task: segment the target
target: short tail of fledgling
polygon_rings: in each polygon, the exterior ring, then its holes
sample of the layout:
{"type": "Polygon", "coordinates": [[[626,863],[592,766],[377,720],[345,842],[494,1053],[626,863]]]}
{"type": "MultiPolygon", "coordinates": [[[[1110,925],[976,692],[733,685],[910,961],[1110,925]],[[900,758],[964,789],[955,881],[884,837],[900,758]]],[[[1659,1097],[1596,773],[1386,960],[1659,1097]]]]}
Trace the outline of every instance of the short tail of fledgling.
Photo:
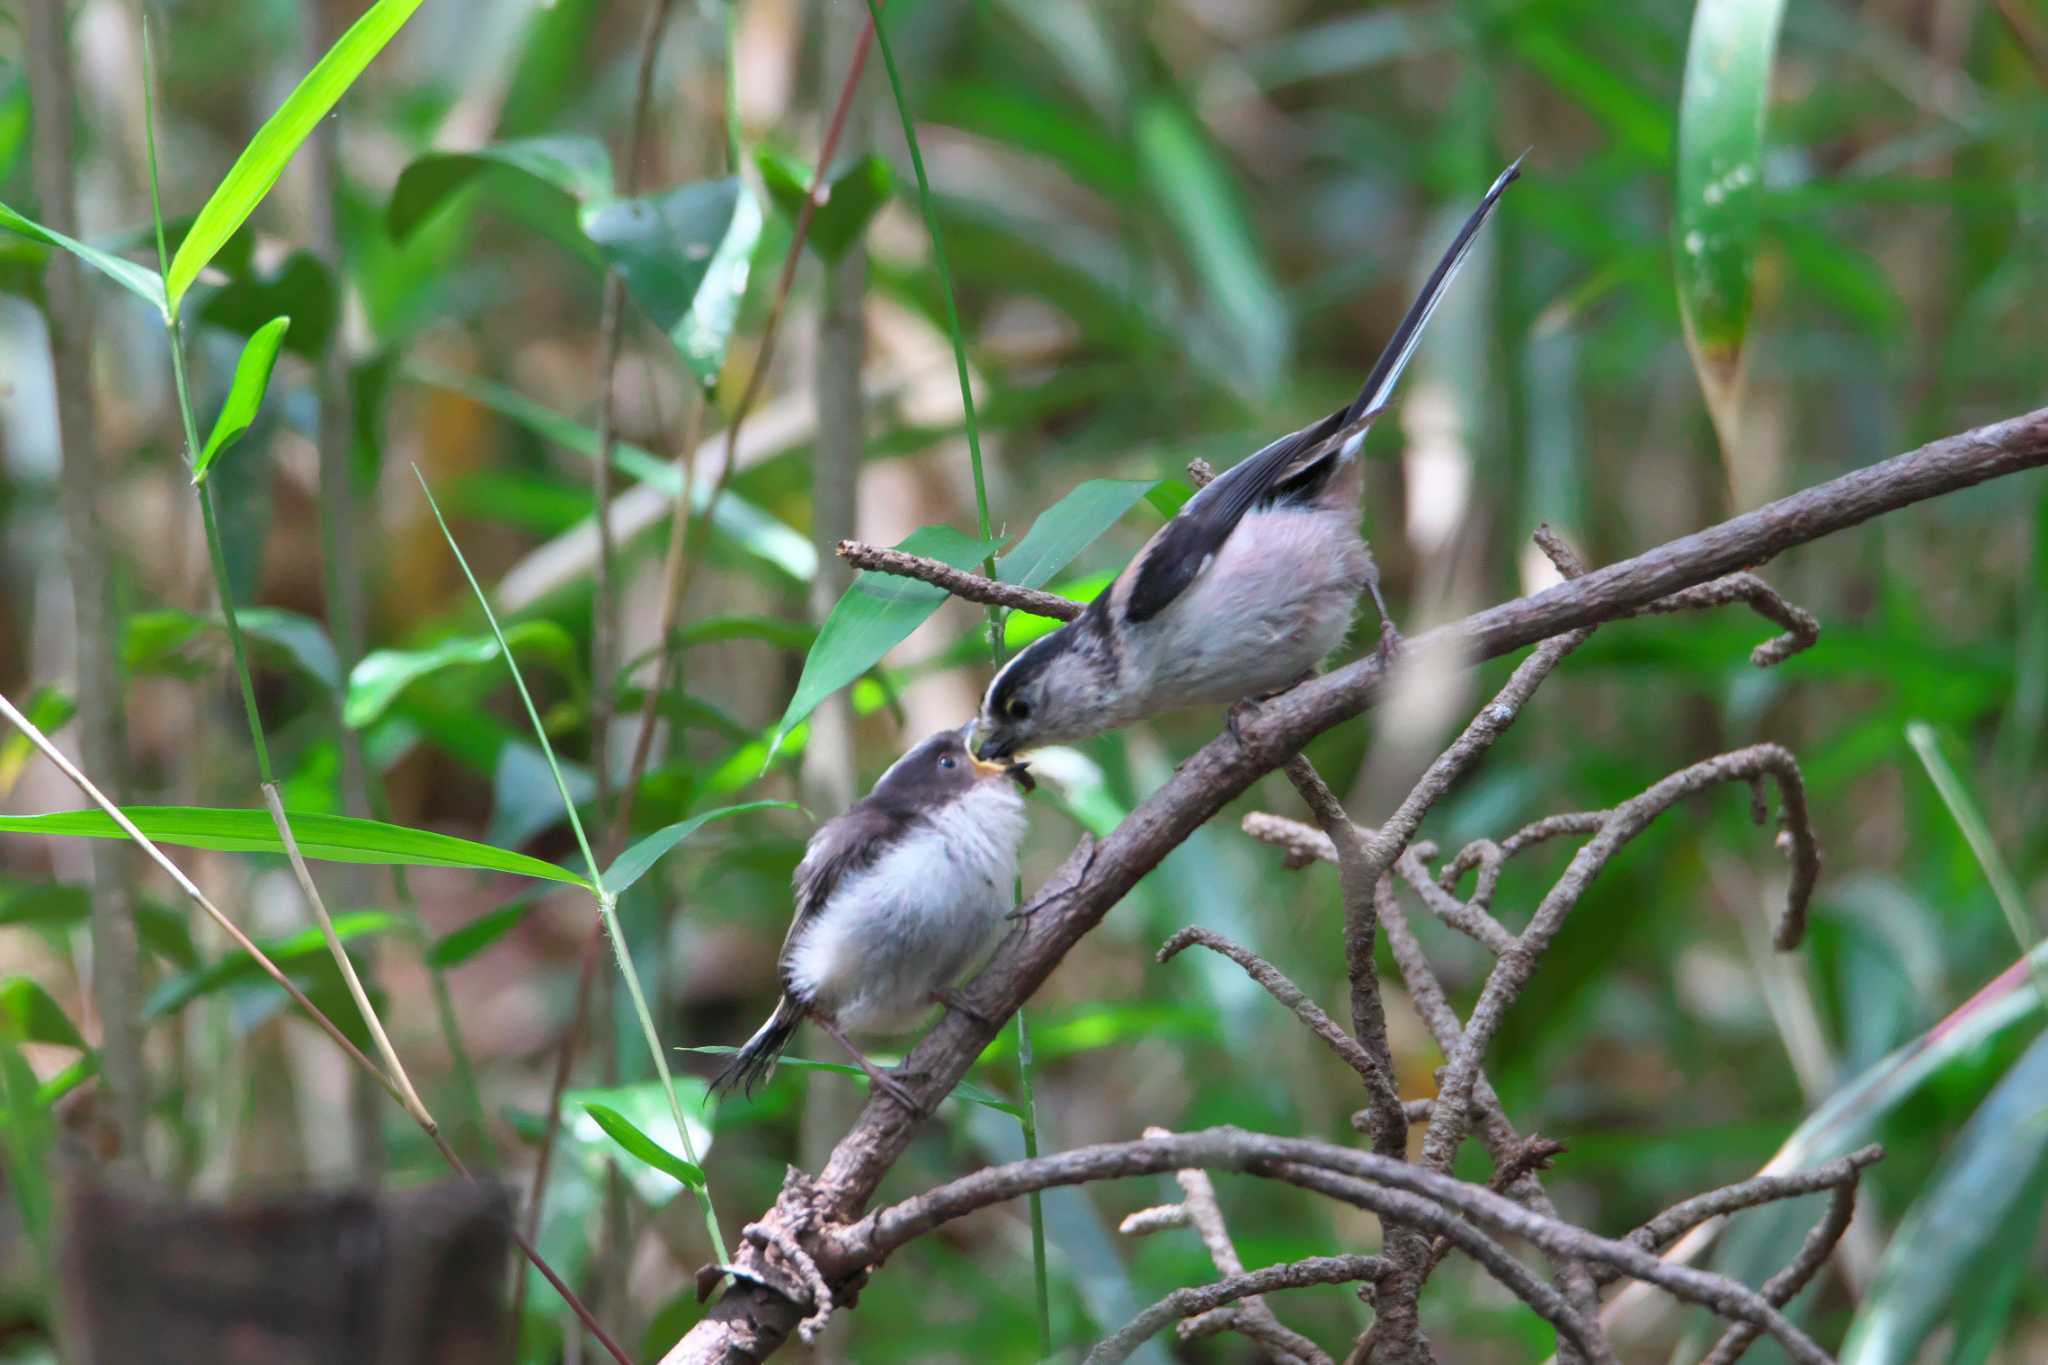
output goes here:
{"type": "Polygon", "coordinates": [[[785,994],[767,1020],[739,1050],[711,1083],[712,1093],[729,1093],[735,1090],[751,1095],[754,1089],[765,1080],[793,1036],[805,1013],[804,1006],[785,994]]]}

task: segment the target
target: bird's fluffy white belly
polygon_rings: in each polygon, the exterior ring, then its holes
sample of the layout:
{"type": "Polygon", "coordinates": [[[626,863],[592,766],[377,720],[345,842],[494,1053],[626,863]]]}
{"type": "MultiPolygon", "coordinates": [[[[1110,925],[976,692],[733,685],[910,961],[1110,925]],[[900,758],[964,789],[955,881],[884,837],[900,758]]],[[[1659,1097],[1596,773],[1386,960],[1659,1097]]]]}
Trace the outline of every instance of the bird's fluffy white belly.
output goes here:
{"type": "Polygon", "coordinates": [[[933,992],[954,982],[986,952],[1011,905],[1024,815],[1021,794],[1005,781],[984,783],[926,819],[871,866],[844,879],[792,948],[788,982],[797,995],[833,1015],[843,1027],[857,1032],[890,1031],[906,1027],[927,1009],[933,992]]]}
{"type": "Polygon", "coordinates": [[[1253,511],[1242,520],[1195,582],[1140,635],[1127,667],[1148,679],[1155,695],[1177,704],[1224,703],[1286,687],[1313,671],[1347,636],[1370,568],[1366,550],[1355,524],[1355,513],[1296,507],[1253,511]]]}

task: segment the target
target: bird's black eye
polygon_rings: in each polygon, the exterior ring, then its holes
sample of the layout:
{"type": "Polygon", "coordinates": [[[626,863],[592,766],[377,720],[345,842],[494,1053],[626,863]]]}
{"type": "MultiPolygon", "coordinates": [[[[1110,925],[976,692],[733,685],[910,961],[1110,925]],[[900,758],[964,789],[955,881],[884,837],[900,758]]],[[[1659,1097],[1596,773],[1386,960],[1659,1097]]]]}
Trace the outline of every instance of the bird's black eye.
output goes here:
{"type": "Polygon", "coordinates": [[[1012,719],[1021,721],[1029,719],[1032,709],[1031,704],[1020,698],[1016,698],[1009,701],[1005,709],[1007,713],[1012,719]]]}
{"type": "Polygon", "coordinates": [[[957,765],[956,759],[949,755],[940,757],[939,765],[942,769],[951,770],[955,769],[957,765]]]}

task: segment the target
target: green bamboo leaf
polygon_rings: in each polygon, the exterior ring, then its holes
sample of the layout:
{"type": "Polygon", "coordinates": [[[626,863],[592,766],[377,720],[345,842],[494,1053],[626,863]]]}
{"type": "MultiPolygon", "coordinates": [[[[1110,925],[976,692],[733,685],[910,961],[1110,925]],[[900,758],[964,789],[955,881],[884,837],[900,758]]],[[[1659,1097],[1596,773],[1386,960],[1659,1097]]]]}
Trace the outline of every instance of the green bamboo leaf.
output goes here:
{"type": "Polygon", "coordinates": [[[155,272],[107,252],[92,247],[32,221],[6,205],[0,202],[0,227],[29,238],[64,250],[149,302],[167,319],[169,313],[162,281],[155,272]]]}
{"type": "MultiPolygon", "coordinates": [[[[561,1138],[567,1151],[589,1172],[600,1175],[607,1164],[618,1171],[650,1207],[660,1208],[680,1193],[676,1176],[640,1159],[630,1159],[592,1113],[593,1106],[615,1113],[664,1151],[686,1150],[677,1128],[678,1112],[689,1126],[689,1149],[701,1155],[711,1148],[713,1134],[708,1122],[712,1107],[705,1079],[684,1075],[675,1079],[677,1106],[672,1107],[657,1080],[613,1087],[574,1089],[563,1094],[561,1106],[561,1138]]],[[[687,1182],[694,1190],[702,1187],[701,1173],[695,1183],[687,1182]]]]}
{"type": "MultiPolygon", "coordinates": [[[[23,710],[29,720],[47,735],[53,735],[62,729],[76,713],[76,703],[72,698],[55,687],[46,685],[38,687],[23,710]]],[[[35,751],[25,732],[16,730],[0,740],[0,798],[11,791],[28,761],[35,751]]]]}
{"type": "MultiPolygon", "coordinates": [[[[412,683],[453,666],[488,664],[499,657],[499,648],[494,635],[457,637],[420,650],[377,650],[365,655],[351,672],[343,714],[344,724],[358,729],[378,719],[412,683]]],[[[516,652],[536,653],[563,672],[580,689],[581,679],[575,642],[562,627],[552,621],[537,619],[518,623],[506,631],[506,639],[516,652]]]]}
{"type": "Polygon", "coordinates": [[[1982,1297],[1994,1324],[2010,1310],[2014,1274],[2027,1264],[2048,1196],[2048,1034],[2035,1040],[1977,1109],[1895,1232],[1876,1279],[1858,1312],[1840,1357],[1844,1365],[1904,1365],[1919,1358],[1921,1345],[1945,1322],[1953,1321],[1964,1334],[1986,1330],[1965,1316],[1966,1301],[1982,1297]]]}
{"type": "Polygon", "coordinates": [[[761,232],[762,216],[754,197],[738,177],[689,184],[661,194],[587,205],[582,214],[583,230],[610,266],[618,270],[638,304],[671,340],[701,384],[710,386],[718,377],[746,287],[753,251],[761,232]]]}
{"type": "MultiPolygon", "coordinates": [[[[595,428],[578,423],[504,386],[423,367],[414,367],[407,374],[415,382],[448,390],[480,404],[588,461],[596,459],[600,444],[595,428]]],[[[817,573],[817,554],[805,536],[728,488],[713,509],[713,527],[719,535],[795,580],[806,583],[817,573]]],[[[683,484],[677,466],[644,448],[619,439],[613,446],[613,465],[622,472],[673,497],[683,484]]],[[[693,510],[701,514],[710,500],[710,480],[692,480],[690,490],[693,510]]]]}
{"type": "Polygon", "coordinates": [[[167,316],[174,311],[199,274],[269,192],[299,147],[379,52],[417,10],[422,0],[377,0],[321,58],[257,132],[195,218],[192,227],[178,247],[164,281],[167,316]]]}
{"type": "Polygon", "coordinates": [[[0,1156],[4,1154],[10,1195],[31,1242],[47,1257],[49,1252],[53,1200],[50,1166],[53,1126],[47,1106],[41,1101],[40,1090],[34,1071],[14,1043],[0,1037],[0,1156]]]}
{"type": "Polygon", "coordinates": [[[288,316],[279,316],[264,325],[249,340],[242,351],[228,395],[193,470],[191,481],[195,487],[203,483],[213,462],[219,454],[243,435],[255,420],[291,320],[288,316]]]}
{"type": "Polygon", "coordinates": [[[481,953],[505,936],[537,903],[531,897],[522,899],[481,915],[437,940],[425,952],[424,959],[430,967],[446,970],[463,964],[481,953]]]}
{"type": "Polygon", "coordinates": [[[29,1042],[60,1045],[84,1051],[88,1046],[62,1009],[39,983],[23,975],[0,983],[0,1034],[16,1042],[29,1042]]]}
{"type": "Polygon", "coordinates": [[[1266,264],[1234,176],[1195,118],[1180,103],[1164,97],[1144,100],[1136,113],[1133,134],[1144,184],[1179,242],[1200,283],[1213,336],[1191,336],[1189,342],[1219,346],[1228,356],[1231,381],[1252,392],[1270,391],[1285,369],[1291,344],[1286,301],[1266,264]]]}
{"type": "MultiPolygon", "coordinates": [[[[348,816],[295,812],[290,814],[291,829],[304,857],[314,860],[379,865],[432,866],[503,872],[572,885],[587,886],[585,878],[539,859],[453,836],[348,816]]],[[[173,846],[226,851],[283,854],[283,848],[268,812],[258,809],[134,806],[122,811],[152,841],[173,846]]],[[[0,816],[0,832],[121,840],[129,837],[102,811],[93,809],[24,816],[0,816]]]]}
{"type": "Polygon", "coordinates": [[[649,1137],[616,1110],[604,1104],[586,1102],[583,1109],[619,1147],[645,1165],[663,1173],[692,1189],[701,1189],[705,1183],[701,1168],[676,1156],[649,1137]]]}
{"type": "Polygon", "coordinates": [[[628,847],[602,875],[603,887],[615,897],[622,895],[676,845],[710,822],[757,810],[794,808],[794,803],[779,801],[756,801],[719,808],[667,826],[648,835],[628,847]]]}
{"type": "MultiPolygon", "coordinates": [[[[124,667],[129,673],[192,676],[212,665],[186,656],[186,651],[198,638],[224,630],[222,621],[170,608],[131,613],[123,623],[122,654],[124,667]]],[[[310,678],[332,691],[340,688],[339,661],[333,645],[321,623],[286,609],[267,607],[243,607],[236,613],[245,635],[275,649],[310,678]]]]}
{"type": "Polygon", "coordinates": [[[1042,587],[1155,487],[1157,480],[1094,479],[1080,484],[1036,519],[1028,533],[996,563],[997,575],[1002,581],[1035,588],[1042,587]]]}
{"type": "MultiPolygon", "coordinates": [[[[143,1021],[150,1024],[175,1014],[191,1002],[244,982],[270,980],[255,958],[246,952],[236,948],[210,964],[165,980],[152,991],[143,1009],[143,1021]]],[[[297,977],[300,972],[327,972],[338,986],[341,981],[323,930],[315,926],[287,936],[258,941],[264,955],[289,976],[297,977]]],[[[388,911],[354,910],[332,916],[335,938],[344,943],[388,932],[401,932],[409,926],[406,920],[388,911]]],[[[295,835],[304,816],[291,817],[295,835]]]]}
{"type": "MultiPolygon", "coordinates": [[[[829,177],[822,197],[812,216],[805,243],[826,261],[836,261],[859,240],[870,221],[887,201],[893,189],[893,174],[887,162],[870,153],[829,177]]],[[[810,166],[765,146],[756,151],[756,161],[769,196],[777,210],[793,222],[799,220],[814,177],[810,166]]]]}
{"type": "Polygon", "coordinates": [[[1705,396],[1725,450],[1731,447],[1740,406],[1743,348],[1750,318],[1752,274],[1761,227],[1763,196],[1762,171],[1765,113],[1784,0],[1698,0],[1691,29],[1680,108],[1674,240],[1678,294],[1685,333],[1705,396]]]}
{"type": "Polygon", "coordinates": [[[401,242],[459,192],[486,175],[509,172],[561,201],[572,212],[583,203],[605,200],[612,194],[613,172],[607,149],[595,139],[572,136],[548,136],[507,141],[464,152],[431,152],[414,160],[401,172],[386,211],[386,229],[393,239],[401,242]]]}
{"type": "MultiPolygon", "coordinates": [[[[893,575],[863,572],[856,577],[834,607],[807,656],[801,676],[768,750],[770,759],[788,733],[824,699],[862,675],[936,610],[948,595],[941,588],[893,575]]],[[[977,564],[1002,545],[1000,539],[983,542],[944,525],[919,528],[894,548],[937,559],[964,570],[977,564]]]]}

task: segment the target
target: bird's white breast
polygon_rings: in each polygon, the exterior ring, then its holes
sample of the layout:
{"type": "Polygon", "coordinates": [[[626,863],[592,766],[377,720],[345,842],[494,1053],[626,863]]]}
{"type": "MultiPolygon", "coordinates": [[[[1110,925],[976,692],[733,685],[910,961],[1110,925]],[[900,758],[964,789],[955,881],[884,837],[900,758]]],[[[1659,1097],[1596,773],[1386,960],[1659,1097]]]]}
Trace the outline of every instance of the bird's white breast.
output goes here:
{"type": "Polygon", "coordinates": [[[788,981],[798,996],[835,1015],[842,1026],[860,1032],[904,1027],[925,1010],[934,991],[957,980],[986,951],[1011,904],[1025,822],[1022,794],[1007,780],[981,782],[955,800],[923,816],[873,864],[844,878],[791,949],[788,981]]]}

